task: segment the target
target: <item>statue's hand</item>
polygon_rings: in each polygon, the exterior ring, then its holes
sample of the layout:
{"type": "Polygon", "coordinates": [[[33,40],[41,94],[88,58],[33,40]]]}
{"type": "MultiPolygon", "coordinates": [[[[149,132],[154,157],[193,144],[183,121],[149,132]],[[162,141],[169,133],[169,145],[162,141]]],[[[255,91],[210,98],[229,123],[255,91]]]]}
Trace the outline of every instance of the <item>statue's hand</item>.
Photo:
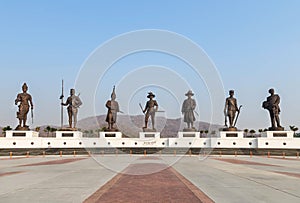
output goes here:
{"type": "Polygon", "coordinates": [[[33,105],[32,104],[31,109],[33,109],[33,105]]]}

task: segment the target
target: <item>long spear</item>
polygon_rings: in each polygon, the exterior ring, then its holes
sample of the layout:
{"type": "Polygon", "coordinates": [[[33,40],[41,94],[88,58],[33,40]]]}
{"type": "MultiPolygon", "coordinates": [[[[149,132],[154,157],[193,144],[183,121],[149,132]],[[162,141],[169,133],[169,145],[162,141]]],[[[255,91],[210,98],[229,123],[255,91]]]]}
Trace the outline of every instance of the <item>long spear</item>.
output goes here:
{"type": "Polygon", "coordinates": [[[62,106],[64,95],[64,81],[62,78],[62,93],[60,97],[61,101],[61,128],[63,128],[63,104],[62,106]]]}

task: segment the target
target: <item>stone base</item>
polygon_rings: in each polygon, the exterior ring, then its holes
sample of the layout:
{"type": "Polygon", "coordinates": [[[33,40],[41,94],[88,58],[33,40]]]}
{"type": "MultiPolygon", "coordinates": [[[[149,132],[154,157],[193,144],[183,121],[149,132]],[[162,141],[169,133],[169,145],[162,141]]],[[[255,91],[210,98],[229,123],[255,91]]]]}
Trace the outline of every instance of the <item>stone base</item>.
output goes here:
{"type": "Polygon", "coordinates": [[[115,128],[111,128],[113,129],[105,129],[105,132],[118,132],[119,130],[115,128]]]}
{"type": "Polygon", "coordinates": [[[155,128],[151,129],[153,128],[147,128],[143,127],[143,132],[157,132],[155,128]]]}
{"type": "Polygon", "coordinates": [[[268,130],[271,131],[284,131],[284,127],[269,127],[268,130]]]}
{"type": "Polygon", "coordinates": [[[185,128],[184,127],[183,132],[195,132],[198,131],[194,128],[185,128]]]}
{"type": "Polygon", "coordinates": [[[62,128],[57,130],[58,131],[78,131],[77,128],[73,128],[67,127],[66,128],[62,128]]]}
{"type": "Polygon", "coordinates": [[[224,128],[221,130],[226,131],[237,131],[237,128],[235,127],[227,127],[229,128],[224,128]]]}
{"type": "Polygon", "coordinates": [[[29,126],[23,126],[23,127],[19,125],[18,125],[15,130],[18,131],[30,131],[29,126]]]}

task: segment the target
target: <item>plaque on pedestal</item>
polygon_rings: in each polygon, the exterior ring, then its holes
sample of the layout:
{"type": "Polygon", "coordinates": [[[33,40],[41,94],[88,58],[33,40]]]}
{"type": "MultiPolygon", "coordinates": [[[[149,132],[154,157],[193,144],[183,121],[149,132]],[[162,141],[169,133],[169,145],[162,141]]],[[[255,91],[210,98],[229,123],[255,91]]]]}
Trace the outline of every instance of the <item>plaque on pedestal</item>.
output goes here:
{"type": "Polygon", "coordinates": [[[56,138],[82,138],[82,132],[78,131],[56,131],[56,138]]]}
{"type": "Polygon", "coordinates": [[[183,131],[185,132],[178,132],[178,138],[199,138],[200,136],[200,132],[187,132],[183,131]]]}
{"type": "Polygon", "coordinates": [[[39,133],[35,131],[25,131],[13,130],[11,131],[6,131],[6,138],[29,138],[38,137],[39,135],[39,133]]]}
{"type": "Polygon", "coordinates": [[[270,138],[293,138],[294,134],[294,132],[292,131],[265,131],[267,132],[263,132],[261,136],[261,137],[270,138]]]}
{"type": "Polygon", "coordinates": [[[243,138],[244,132],[242,131],[220,131],[220,138],[243,138]]]}
{"type": "Polygon", "coordinates": [[[139,134],[139,138],[143,139],[148,138],[160,138],[160,132],[140,132],[139,134]]]}
{"type": "Polygon", "coordinates": [[[100,138],[122,138],[122,133],[120,132],[108,132],[104,131],[106,132],[100,132],[99,135],[100,133],[100,138]]]}

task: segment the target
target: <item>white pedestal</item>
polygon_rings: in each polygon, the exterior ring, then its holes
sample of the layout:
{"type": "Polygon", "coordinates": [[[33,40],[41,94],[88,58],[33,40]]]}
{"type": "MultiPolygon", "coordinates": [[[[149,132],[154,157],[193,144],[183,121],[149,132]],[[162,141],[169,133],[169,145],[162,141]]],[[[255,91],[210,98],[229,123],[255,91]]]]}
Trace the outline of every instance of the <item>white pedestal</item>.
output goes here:
{"type": "Polygon", "coordinates": [[[100,136],[100,138],[122,138],[122,133],[120,132],[99,132],[100,136]]]}
{"type": "Polygon", "coordinates": [[[82,132],[78,131],[56,131],[56,138],[62,138],[66,139],[71,138],[82,138],[82,132]]]}
{"type": "Polygon", "coordinates": [[[243,138],[244,136],[244,132],[242,131],[220,131],[220,138],[231,138],[229,139],[236,138],[243,138]]]}
{"type": "Polygon", "coordinates": [[[17,131],[13,130],[11,131],[6,131],[6,138],[29,138],[38,137],[39,135],[39,133],[35,131],[17,131]]]}
{"type": "Polygon", "coordinates": [[[140,131],[139,136],[140,139],[151,138],[160,138],[160,132],[141,132],[140,131]]]}
{"type": "Polygon", "coordinates": [[[293,138],[294,134],[294,132],[292,131],[265,131],[267,132],[263,132],[261,136],[261,137],[270,138],[293,138]]]}
{"type": "Polygon", "coordinates": [[[298,138],[294,138],[294,132],[292,131],[265,131],[267,132],[263,132],[261,137],[257,138],[258,142],[258,148],[266,148],[271,149],[271,148],[290,149],[299,149],[300,147],[300,139],[298,138]]]}
{"type": "Polygon", "coordinates": [[[200,138],[200,132],[178,132],[178,138],[200,138]]]}

